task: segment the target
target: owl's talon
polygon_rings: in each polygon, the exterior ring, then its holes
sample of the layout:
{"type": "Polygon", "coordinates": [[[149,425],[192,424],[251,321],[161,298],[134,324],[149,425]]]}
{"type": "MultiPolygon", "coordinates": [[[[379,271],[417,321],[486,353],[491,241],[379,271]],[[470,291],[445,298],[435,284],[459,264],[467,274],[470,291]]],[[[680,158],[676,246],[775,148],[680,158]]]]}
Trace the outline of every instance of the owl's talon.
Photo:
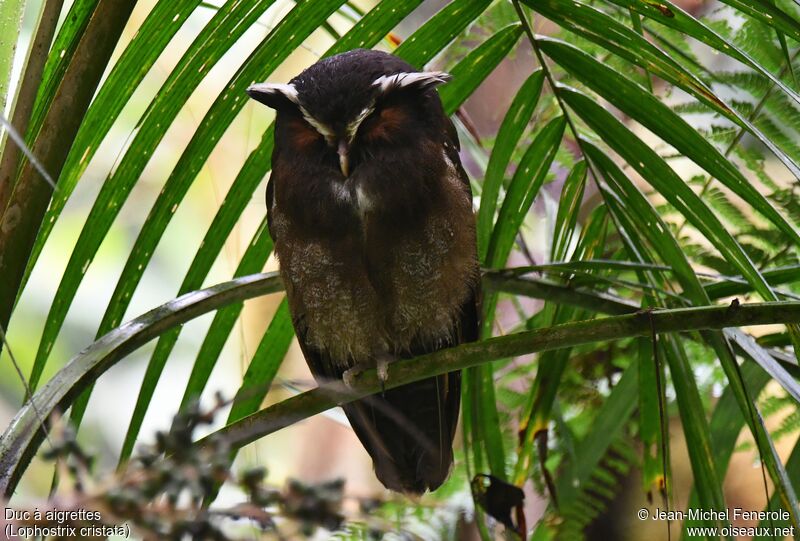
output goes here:
{"type": "Polygon", "coordinates": [[[379,380],[381,384],[381,393],[384,394],[385,392],[385,384],[388,379],[388,371],[389,359],[385,358],[378,358],[376,365],[377,375],[379,380]]]}
{"type": "Polygon", "coordinates": [[[342,379],[345,386],[349,388],[355,387],[357,378],[363,373],[364,369],[360,366],[353,366],[345,371],[342,375],[342,379]]]}
{"type": "MultiPolygon", "coordinates": [[[[357,380],[369,367],[361,365],[355,365],[343,372],[342,377],[342,381],[348,388],[352,388],[356,386],[357,380]]],[[[381,384],[381,392],[385,392],[385,384],[388,379],[388,366],[391,359],[387,358],[379,358],[376,362],[376,366],[377,376],[381,384]]]]}

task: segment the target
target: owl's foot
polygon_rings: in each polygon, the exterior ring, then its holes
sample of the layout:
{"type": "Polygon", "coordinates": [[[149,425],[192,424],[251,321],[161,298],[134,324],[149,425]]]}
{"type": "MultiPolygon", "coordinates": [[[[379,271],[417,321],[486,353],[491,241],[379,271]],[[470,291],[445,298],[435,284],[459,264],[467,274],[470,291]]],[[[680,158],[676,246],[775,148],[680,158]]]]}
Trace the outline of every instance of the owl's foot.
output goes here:
{"type": "Polygon", "coordinates": [[[383,385],[388,379],[388,368],[390,361],[390,357],[380,357],[377,361],[376,366],[378,379],[379,379],[383,385]]]}
{"type": "Polygon", "coordinates": [[[343,383],[349,388],[353,388],[356,384],[358,379],[364,371],[365,371],[370,367],[364,366],[366,365],[357,364],[343,372],[342,377],[343,383]]]}
{"type": "MultiPolygon", "coordinates": [[[[357,364],[346,370],[342,375],[343,383],[350,388],[354,387],[361,374],[372,367],[361,364],[357,364]]],[[[388,379],[388,366],[391,360],[390,356],[381,356],[376,359],[376,363],[375,367],[377,372],[377,376],[381,384],[381,392],[385,393],[385,384],[388,379]]]]}
{"type": "Polygon", "coordinates": [[[385,384],[388,379],[388,366],[391,359],[387,356],[382,356],[377,359],[376,366],[377,375],[379,380],[381,384],[381,393],[384,394],[385,392],[385,384]]]}

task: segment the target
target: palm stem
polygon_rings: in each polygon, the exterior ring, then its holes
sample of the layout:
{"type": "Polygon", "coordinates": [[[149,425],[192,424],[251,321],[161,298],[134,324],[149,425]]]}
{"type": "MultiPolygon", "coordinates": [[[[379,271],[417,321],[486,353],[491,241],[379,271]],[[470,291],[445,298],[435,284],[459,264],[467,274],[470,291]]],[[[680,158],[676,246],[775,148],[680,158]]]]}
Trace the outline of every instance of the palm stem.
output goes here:
{"type": "MultiPolygon", "coordinates": [[[[389,389],[455,370],[466,369],[499,359],[598,342],[667,333],[706,330],[717,330],[730,327],[800,322],[800,302],[771,302],[739,305],[697,307],[647,311],[618,316],[582,321],[493,338],[448,349],[396,363],[390,365],[386,388],[389,389]]],[[[199,441],[199,445],[208,444],[211,439],[221,437],[234,449],[331,408],[371,395],[381,390],[381,383],[373,369],[360,373],[351,389],[339,381],[329,383],[263,409],[199,441]]]]}

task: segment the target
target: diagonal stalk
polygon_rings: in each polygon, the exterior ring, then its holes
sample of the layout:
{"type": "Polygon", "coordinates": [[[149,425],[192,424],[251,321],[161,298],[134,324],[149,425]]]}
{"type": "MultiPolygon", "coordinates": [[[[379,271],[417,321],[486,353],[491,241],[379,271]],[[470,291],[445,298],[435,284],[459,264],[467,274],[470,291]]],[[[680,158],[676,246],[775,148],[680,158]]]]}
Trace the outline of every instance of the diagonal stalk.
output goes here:
{"type": "MultiPolygon", "coordinates": [[[[716,330],[732,327],[778,323],[786,324],[800,321],[800,302],[771,302],[724,306],[713,306],[645,311],[625,315],[582,321],[493,338],[440,351],[389,365],[388,378],[385,387],[389,389],[448,372],[473,367],[500,359],[597,342],[636,337],[648,337],[657,334],[704,330],[716,330]]],[[[340,381],[329,383],[263,409],[228,426],[213,434],[213,438],[223,437],[231,447],[239,447],[326,410],[381,391],[381,384],[375,369],[359,373],[352,387],[348,388],[340,381]]],[[[199,445],[209,444],[210,436],[199,441],[199,445]]]]}

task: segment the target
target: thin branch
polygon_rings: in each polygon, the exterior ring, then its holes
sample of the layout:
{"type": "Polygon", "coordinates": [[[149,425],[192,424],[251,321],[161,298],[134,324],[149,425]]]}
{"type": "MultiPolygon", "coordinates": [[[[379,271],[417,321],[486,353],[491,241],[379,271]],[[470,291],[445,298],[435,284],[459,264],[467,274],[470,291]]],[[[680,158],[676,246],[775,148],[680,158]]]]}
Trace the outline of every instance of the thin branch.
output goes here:
{"type": "Polygon", "coordinates": [[[138,348],[164,333],[206,313],[248,299],[263,295],[283,291],[283,286],[276,272],[245,276],[201,290],[188,293],[148,312],[116,328],[96,341],[73,358],[43,386],[34,393],[33,397],[21,408],[0,439],[0,496],[10,497],[20,475],[40,444],[43,436],[41,419],[48,421],[54,412],[63,412],[106,371],[138,348]]]}
{"type": "Polygon", "coordinates": [[[577,289],[573,287],[537,278],[517,278],[505,275],[501,272],[492,272],[484,275],[483,284],[486,289],[497,292],[501,292],[546,300],[550,302],[578,307],[605,314],[617,315],[635,312],[640,309],[639,305],[625,299],[604,293],[577,289]]]}
{"type": "MultiPolygon", "coordinates": [[[[55,181],[47,171],[44,165],[37,158],[26,143],[23,136],[1,112],[0,115],[0,125],[7,133],[10,139],[15,144],[7,146],[7,150],[14,148],[18,151],[22,151],[34,168],[53,190],[57,190],[57,186],[55,181]]],[[[11,184],[3,183],[3,187],[11,184]]]]}
{"type": "MultiPolygon", "coordinates": [[[[25,393],[25,399],[29,401],[32,397],[32,392],[27,380],[24,375],[7,339],[5,331],[0,325],[0,342],[5,346],[5,350],[9,358],[14,369],[23,385],[25,393]]],[[[36,408],[34,404],[32,404],[33,411],[44,431],[44,436],[52,446],[52,443],[49,439],[49,434],[45,426],[45,421],[41,414],[36,408]]]]}
{"type": "MultiPolygon", "coordinates": [[[[596,342],[650,335],[655,330],[656,334],[703,330],[717,330],[729,327],[800,322],[800,302],[771,302],[754,304],[658,310],[572,323],[489,339],[390,364],[385,388],[389,389],[452,371],[464,369],[500,359],[596,342]]],[[[210,438],[224,438],[231,447],[237,448],[326,410],[381,391],[381,384],[374,369],[360,373],[351,389],[340,382],[329,383],[271,406],[242,419],[199,441],[198,445],[206,445],[210,438]]]]}

